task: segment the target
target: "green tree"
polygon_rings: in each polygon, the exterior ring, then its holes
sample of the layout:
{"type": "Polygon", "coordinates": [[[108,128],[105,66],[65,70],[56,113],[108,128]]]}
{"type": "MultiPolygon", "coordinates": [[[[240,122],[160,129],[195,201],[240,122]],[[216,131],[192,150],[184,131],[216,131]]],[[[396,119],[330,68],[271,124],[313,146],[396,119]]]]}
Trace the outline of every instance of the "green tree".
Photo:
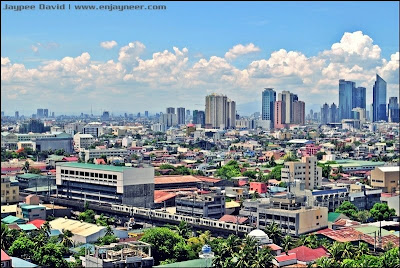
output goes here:
{"type": "Polygon", "coordinates": [[[354,216],[356,220],[362,223],[366,223],[371,216],[370,212],[367,210],[361,210],[357,212],[356,212],[355,216],[354,216]]]}
{"type": "Polygon", "coordinates": [[[288,252],[293,245],[293,241],[291,237],[292,236],[287,235],[283,237],[281,244],[282,247],[284,252],[288,255],[288,252]]]}
{"type": "Polygon", "coordinates": [[[102,226],[108,226],[107,220],[104,216],[103,213],[99,216],[100,217],[96,219],[96,224],[102,226]]]}
{"type": "Polygon", "coordinates": [[[149,229],[145,231],[143,236],[141,240],[152,245],[152,254],[154,258],[155,263],[153,264],[158,265],[162,261],[169,259],[175,258],[175,252],[174,250],[176,245],[180,242],[185,242],[183,237],[168,228],[164,227],[157,227],[155,228],[149,229]]]}
{"type": "Polygon", "coordinates": [[[175,170],[175,167],[173,165],[167,164],[161,164],[159,168],[162,169],[170,169],[175,170]]]}
{"type": "Polygon", "coordinates": [[[283,165],[277,165],[277,167],[276,165],[268,175],[268,179],[272,179],[281,180],[281,170],[283,167],[283,165]]]}
{"type": "Polygon", "coordinates": [[[109,225],[107,225],[106,230],[105,236],[106,235],[110,236],[114,235],[114,233],[112,229],[109,225]]]}
{"type": "Polygon", "coordinates": [[[35,247],[35,243],[28,237],[27,237],[25,233],[23,233],[17,238],[19,239],[14,240],[8,251],[11,256],[18,257],[27,256],[31,256],[35,247]]]}
{"type": "Polygon", "coordinates": [[[89,223],[93,223],[97,222],[95,220],[95,212],[93,210],[89,209],[87,210],[83,211],[85,212],[80,213],[78,219],[81,220],[82,220],[89,223]]]}
{"type": "Polygon", "coordinates": [[[274,257],[273,256],[270,249],[268,247],[264,247],[266,248],[263,248],[257,252],[255,259],[251,267],[254,268],[270,268],[274,267],[273,262],[274,257]]]}
{"type": "Polygon", "coordinates": [[[191,229],[188,223],[184,221],[180,221],[179,225],[172,225],[168,226],[171,227],[169,228],[177,232],[177,234],[185,239],[188,239],[190,237],[191,233],[191,229]]]}
{"type": "Polygon", "coordinates": [[[64,247],[69,248],[73,246],[73,240],[72,242],[71,238],[73,235],[71,231],[63,229],[61,234],[59,234],[59,238],[61,242],[61,243],[64,247]]]}
{"type": "Polygon", "coordinates": [[[317,158],[317,160],[322,160],[323,159],[323,155],[327,155],[326,154],[325,152],[317,152],[316,156],[317,158]]]}
{"type": "Polygon", "coordinates": [[[106,233],[106,235],[102,237],[97,240],[96,244],[101,245],[108,245],[112,243],[114,243],[118,241],[118,238],[114,235],[107,235],[106,233]]]}
{"type": "Polygon", "coordinates": [[[340,267],[338,263],[333,259],[325,257],[323,257],[318,259],[317,259],[315,263],[317,268],[338,268],[340,267]]]}
{"type": "Polygon", "coordinates": [[[268,162],[269,167],[275,167],[276,166],[275,157],[273,156],[272,155],[268,162]]]}
{"type": "Polygon", "coordinates": [[[68,267],[68,263],[67,262],[63,257],[63,252],[65,252],[65,250],[62,245],[63,244],[48,243],[38,248],[38,250],[34,252],[32,260],[36,263],[41,266],[48,267],[56,267],[54,268],[68,267]]]}
{"type": "Polygon", "coordinates": [[[396,267],[396,268],[400,267],[400,260],[399,247],[396,247],[384,253],[382,257],[381,256],[382,265],[381,267],[385,268],[389,268],[396,267]]]}
{"type": "Polygon", "coordinates": [[[335,211],[337,213],[342,213],[347,216],[352,218],[355,217],[356,214],[358,210],[357,207],[348,201],[344,201],[335,211]]]}
{"type": "Polygon", "coordinates": [[[6,250],[8,250],[13,243],[18,237],[20,232],[15,229],[9,229],[7,225],[3,223],[1,223],[1,249],[6,250]]]}
{"type": "Polygon", "coordinates": [[[373,217],[375,221],[390,220],[391,218],[391,217],[395,216],[395,211],[394,209],[390,209],[387,204],[383,203],[376,203],[370,211],[371,216],[373,217]]]}
{"type": "Polygon", "coordinates": [[[228,162],[228,163],[217,170],[216,175],[217,176],[223,179],[230,179],[233,177],[237,177],[241,175],[239,166],[237,162],[233,160],[232,160],[228,162]]]}
{"type": "Polygon", "coordinates": [[[242,176],[248,177],[249,178],[253,180],[255,180],[257,177],[257,173],[256,171],[246,170],[248,171],[244,171],[242,174],[242,176]]]}
{"type": "Polygon", "coordinates": [[[273,224],[268,224],[265,229],[265,233],[267,234],[269,238],[273,240],[274,243],[279,245],[281,243],[282,239],[283,236],[280,228],[278,224],[276,223],[271,223],[273,224]]]}
{"type": "Polygon", "coordinates": [[[329,177],[331,170],[331,166],[329,165],[323,165],[322,170],[322,176],[325,178],[329,178],[329,177]]]}

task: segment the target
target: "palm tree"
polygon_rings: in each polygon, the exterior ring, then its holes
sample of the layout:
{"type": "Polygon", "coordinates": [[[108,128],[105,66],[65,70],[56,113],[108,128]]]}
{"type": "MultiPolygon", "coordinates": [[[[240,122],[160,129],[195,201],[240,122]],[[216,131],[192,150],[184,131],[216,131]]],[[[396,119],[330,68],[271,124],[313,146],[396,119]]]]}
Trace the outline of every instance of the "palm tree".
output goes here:
{"type": "Polygon", "coordinates": [[[44,222],[40,228],[40,231],[44,233],[47,237],[49,237],[51,232],[51,227],[49,222],[47,220],[45,223],[44,222]]]}
{"type": "Polygon", "coordinates": [[[7,225],[3,223],[1,223],[1,249],[6,250],[8,250],[10,246],[11,246],[13,241],[13,237],[11,237],[11,232],[7,225]]]}
{"type": "Polygon", "coordinates": [[[72,242],[71,238],[73,235],[71,231],[63,229],[61,234],[59,236],[60,241],[61,239],[61,244],[66,247],[69,248],[73,246],[73,242],[72,242]]]}
{"type": "Polygon", "coordinates": [[[112,236],[110,235],[114,235],[114,233],[112,229],[109,225],[107,225],[106,230],[106,231],[105,235],[112,236]]]}
{"type": "Polygon", "coordinates": [[[342,244],[342,254],[341,259],[352,259],[354,253],[354,249],[353,245],[349,242],[344,242],[346,243],[342,244]]]}
{"type": "Polygon", "coordinates": [[[341,243],[337,242],[334,242],[332,245],[328,250],[331,255],[332,258],[336,261],[340,261],[341,259],[343,250],[342,247],[341,243]]]}
{"type": "Polygon", "coordinates": [[[362,241],[355,252],[356,258],[357,259],[359,259],[361,256],[369,254],[369,248],[367,244],[363,242],[362,241]]]}
{"type": "Polygon", "coordinates": [[[183,221],[182,221],[176,226],[172,226],[172,229],[176,231],[179,235],[186,239],[188,239],[190,235],[191,231],[191,229],[187,222],[183,221]]]}
{"type": "Polygon", "coordinates": [[[265,231],[269,238],[272,239],[275,244],[280,244],[280,242],[282,239],[282,235],[281,230],[278,224],[274,223],[267,225],[267,228],[266,226],[265,231]]]}
{"type": "Polygon", "coordinates": [[[331,268],[338,267],[337,263],[332,259],[326,257],[322,257],[316,261],[316,264],[318,268],[331,268]]]}
{"type": "Polygon", "coordinates": [[[283,249],[286,254],[287,256],[288,254],[289,249],[293,246],[292,238],[289,235],[285,235],[287,236],[283,237],[281,245],[283,249]]]}
{"type": "Polygon", "coordinates": [[[273,262],[272,262],[274,258],[271,252],[270,248],[266,247],[267,248],[263,248],[257,252],[255,259],[251,267],[254,268],[268,268],[273,267],[273,262]]]}

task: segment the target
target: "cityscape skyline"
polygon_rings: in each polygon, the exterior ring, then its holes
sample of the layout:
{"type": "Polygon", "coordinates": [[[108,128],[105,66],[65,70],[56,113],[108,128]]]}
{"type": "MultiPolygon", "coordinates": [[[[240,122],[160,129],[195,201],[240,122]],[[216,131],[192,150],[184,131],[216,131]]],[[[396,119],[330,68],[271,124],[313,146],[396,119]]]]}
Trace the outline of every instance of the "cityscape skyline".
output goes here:
{"type": "MultiPolygon", "coordinates": [[[[216,40],[212,42],[200,41],[195,32],[189,30],[191,25],[198,30],[204,26],[190,19],[182,30],[185,38],[176,35],[175,30],[162,28],[162,20],[169,20],[171,26],[176,26],[180,21],[172,17],[183,8],[174,3],[168,3],[168,10],[160,12],[152,22],[147,18],[156,16],[142,13],[133,19],[128,17],[129,13],[119,12],[120,19],[112,11],[106,14],[114,19],[108,26],[99,20],[100,25],[87,24],[75,27],[77,23],[97,15],[100,19],[103,13],[69,13],[58,11],[45,13],[29,12],[12,13],[3,11],[2,22],[7,21],[8,28],[2,27],[2,107],[10,116],[17,110],[22,114],[32,114],[37,107],[45,106],[59,114],[95,111],[108,111],[117,114],[147,110],[152,113],[162,111],[166,98],[173,107],[185,106],[188,110],[203,109],[202,99],[213,92],[227,94],[236,101],[239,114],[248,115],[254,112],[261,112],[261,102],[259,95],[263,88],[270,87],[280,91],[290,91],[300,95],[307,95],[306,110],[319,110],[327,96],[338,104],[337,80],[342,79],[353,81],[360,87],[366,87],[366,104],[372,103],[372,87],[377,73],[387,82],[387,97],[398,96],[398,31],[397,27],[398,17],[398,3],[368,4],[362,7],[362,11],[372,10],[378,14],[386,12],[384,17],[365,19],[354,3],[341,3],[334,7],[322,9],[316,4],[310,4],[309,8],[325,19],[300,17],[305,21],[297,25],[299,16],[295,11],[306,9],[298,3],[271,3],[229,4],[232,14],[243,12],[251,7],[270,11],[265,15],[254,9],[254,19],[246,15],[246,23],[239,23],[230,17],[217,17],[215,12],[222,10],[222,3],[208,4],[214,15],[209,18],[209,23],[213,23],[213,32],[198,32],[207,40],[216,40]],[[337,11],[345,7],[354,11],[355,20],[334,29],[329,25],[337,11]],[[230,32],[217,38],[213,35],[226,29],[224,18],[239,30],[246,33],[244,37],[230,32]],[[150,34],[136,27],[130,29],[120,23],[122,19],[134,25],[148,25],[154,31],[150,34]],[[59,33],[60,29],[69,33],[73,41],[68,41],[59,33]],[[43,27],[44,21],[56,17],[54,25],[43,27]],[[325,33],[311,34],[324,26],[328,27],[325,33]],[[166,33],[171,34],[171,41],[161,40],[166,33]],[[272,13],[285,10],[281,19],[272,13]],[[64,23],[72,14],[74,23],[64,23]],[[124,35],[114,33],[118,26],[124,35]],[[100,27],[104,25],[104,33],[97,31],[100,27]],[[295,32],[302,32],[305,36],[301,37],[295,32]],[[96,38],[88,32],[96,32],[96,38]],[[362,26],[356,21],[364,21],[362,26]],[[21,28],[21,23],[29,25],[21,28]],[[35,98],[35,107],[31,102],[35,98]]],[[[198,16],[205,15],[205,6],[192,3],[190,7],[197,7],[198,16]]],[[[185,17],[194,12],[189,9],[185,17]]]]}

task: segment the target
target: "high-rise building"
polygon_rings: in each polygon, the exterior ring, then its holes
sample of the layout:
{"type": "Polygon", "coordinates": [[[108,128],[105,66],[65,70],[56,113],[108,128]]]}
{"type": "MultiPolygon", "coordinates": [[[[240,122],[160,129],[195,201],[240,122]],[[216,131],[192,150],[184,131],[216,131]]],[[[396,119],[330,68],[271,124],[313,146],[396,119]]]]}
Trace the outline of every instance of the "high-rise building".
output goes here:
{"type": "Polygon", "coordinates": [[[352,100],[352,108],[361,108],[366,109],[366,88],[364,87],[357,87],[353,89],[352,100]]]}
{"type": "Polygon", "coordinates": [[[177,119],[178,125],[182,125],[185,124],[185,108],[181,107],[177,108],[177,119]]]}
{"type": "Polygon", "coordinates": [[[288,124],[290,124],[291,123],[292,115],[293,104],[292,103],[293,98],[292,94],[288,91],[282,91],[282,93],[279,93],[278,96],[278,101],[282,101],[284,103],[285,111],[284,109],[285,117],[283,123],[288,124]]]}
{"type": "Polygon", "coordinates": [[[16,111],[15,114],[15,119],[19,119],[19,111],[16,111]]]}
{"type": "Polygon", "coordinates": [[[206,97],[205,114],[206,115],[205,120],[205,124],[207,128],[235,128],[236,120],[236,103],[227,98],[227,96],[223,95],[219,95],[214,93],[206,97]]]}
{"type": "Polygon", "coordinates": [[[301,125],[305,125],[305,103],[302,101],[294,101],[293,104],[293,123],[296,124],[301,125]]]}
{"type": "Polygon", "coordinates": [[[317,166],[318,161],[316,156],[305,156],[301,158],[301,162],[285,162],[284,166],[281,170],[281,177],[282,181],[288,182],[292,182],[295,180],[299,180],[305,183],[305,189],[314,189],[318,188],[322,186],[322,168],[317,166]],[[303,170],[303,172],[296,172],[299,170],[303,170]]]}
{"type": "Polygon", "coordinates": [[[49,114],[49,113],[48,109],[43,109],[43,114],[44,118],[48,118],[49,114]]]}
{"type": "Polygon", "coordinates": [[[399,110],[399,106],[397,97],[391,97],[389,98],[388,111],[388,116],[389,122],[395,123],[399,123],[399,115],[400,117],[399,110]]]}
{"type": "Polygon", "coordinates": [[[106,121],[110,119],[109,112],[108,111],[104,111],[102,116],[102,120],[106,121]]]}
{"type": "Polygon", "coordinates": [[[321,124],[327,124],[329,121],[329,105],[326,103],[322,106],[321,111],[321,124]]]}
{"type": "Polygon", "coordinates": [[[166,110],[166,112],[167,114],[172,113],[170,114],[175,114],[175,108],[173,107],[168,107],[166,110]]]}
{"type": "Polygon", "coordinates": [[[270,122],[270,127],[273,128],[274,116],[274,103],[276,100],[276,92],[272,89],[274,88],[265,88],[265,89],[262,93],[262,120],[269,120],[270,122]]]}
{"type": "Polygon", "coordinates": [[[334,102],[330,107],[329,112],[329,119],[328,123],[337,123],[338,121],[338,111],[337,107],[334,102]]]}
{"type": "Polygon", "coordinates": [[[149,112],[147,111],[145,111],[145,116],[146,118],[149,117],[149,112]]]}
{"type": "Polygon", "coordinates": [[[351,81],[346,81],[340,78],[339,83],[339,118],[342,119],[351,119],[352,117],[351,113],[353,106],[353,94],[355,86],[355,83],[351,81]]]}
{"type": "Polygon", "coordinates": [[[37,108],[37,118],[43,118],[44,114],[43,109],[39,108],[38,110],[37,108]]]}
{"type": "Polygon", "coordinates": [[[386,110],[386,102],[387,84],[377,73],[376,75],[376,79],[375,83],[373,87],[373,122],[380,121],[387,121],[386,110]]]}
{"type": "Polygon", "coordinates": [[[284,128],[285,126],[285,115],[286,117],[285,108],[285,102],[279,101],[279,100],[274,102],[274,128],[277,129],[284,128]]]}
{"type": "Polygon", "coordinates": [[[186,117],[190,117],[191,113],[191,111],[190,110],[186,110],[186,117]]]}
{"type": "Polygon", "coordinates": [[[52,118],[56,117],[55,116],[55,113],[53,111],[52,113],[52,118]]]}
{"type": "Polygon", "coordinates": [[[177,115],[172,113],[166,113],[168,114],[163,114],[160,116],[159,123],[164,124],[169,128],[169,127],[177,125],[177,115]]]}
{"type": "Polygon", "coordinates": [[[205,112],[203,111],[193,110],[193,124],[201,124],[202,127],[204,127],[205,123],[205,112]]]}
{"type": "Polygon", "coordinates": [[[360,120],[360,124],[362,124],[366,122],[366,110],[363,108],[362,108],[356,107],[358,108],[353,108],[352,111],[352,117],[353,115],[352,119],[359,120],[360,120]]]}

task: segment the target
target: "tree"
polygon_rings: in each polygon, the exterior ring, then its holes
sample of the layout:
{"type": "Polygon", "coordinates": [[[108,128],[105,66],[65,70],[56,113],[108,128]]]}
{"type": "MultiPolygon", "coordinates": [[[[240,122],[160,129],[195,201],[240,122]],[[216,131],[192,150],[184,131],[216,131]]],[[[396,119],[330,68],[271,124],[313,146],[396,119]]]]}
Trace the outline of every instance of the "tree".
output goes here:
{"type": "Polygon", "coordinates": [[[322,170],[322,176],[325,178],[329,178],[329,177],[331,170],[331,166],[329,165],[323,165],[322,170]]]}
{"type": "Polygon", "coordinates": [[[242,174],[242,176],[244,176],[254,180],[257,178],[257,173],[256,171],[246,170],[248,171],[244,171],[242,174]]]}
{"type": "Polygon", "coordinates": [[[31,167],[31,169],[30,167],[28,173],[35,174],[41,174],[42,172],[40,169],[31,167]]]}
{"type": "Polygon", "coordinates": [[[367,210],[361,210],[357,212],[356,212],[355,216],[354,216],[356,220],[362,223],[366,223],[371,216],[370,212],[367,210]]]}
{"type": "Polygon", "coordinates": [[[283,167],[283,165],[277,165],[277,167],[276,165],[268,175],[268,179],[273,179],[280,180],[281,178],[281,170],[283,167]]]}
{"type": "Polygon", "coordinates": [[[102,226],[108,226],[107,220],[104,216],[103,213],[102,213],[99,218],[96,219],[96,224],[102,226]]]}
{"type": "Polygon", "coordinates": [[[153,264],[158,265],[162,261],[173,258],[175,257],[175,253],[174,249],[177,250],[177,249],[181,250],[181,248],[174,248],[180,242],[184,242],[184,238],[175,232],[165,227],[157,227],[155,228],[149,229],[145,231],[143,236],[141,240],[152,245],[152,254],[154,258],[155,263],[153,264]]]}
{"type": "Polygon", "coordinates": [[[93,223],[97,222],[95,220],[95,212],[93,210],[89,209],[87,210],[83,211],[85,212],[80,213],[78,219],[81,220],[82,220],[89,223],[93,223]]]}
{"type": "Polygon", "coordinates": [[[25,161],[25,163],[23,169],[25,172],[28,172],[30,167],[30,165],[28,161],[25,161]]]}
{"type": "Polygon", "coordinates": [[[106,233],[106,235],[102,237],[97,240],[96,244],[101,245],[108,245],[112,243],[114,243],[118,241],[118,238],[114,235],[107,235],[106,233]]]}
{"type": "Polygon", "coordinates": [[[400,267],[400,262],[399,247],[396,247],[384,253],[385,254],[381,257],[382,265],[381,267],[386,268],[396,267],[396,268],[400,267]]]}
{"type": "Polygon", "coordinates": [[[281,245],[285,253],[288,255],[288,253],[289,249],[293,246],[293,242],[291,236],[287,235],[283,237],[281,245]]]}
{"type": "Polygon", "coordinates": [[[268,165],[271,167],[275,167],[276,166],[275,157],[272,155],[268,162],[268,165]]]}
{"type": "Polygon", "coordinates": [[[228,162],[228,163],[217,170],[216,175],[217,176],[223,179],[230,179],[233,177],[237,177],[241,175],[240,170],[238,163],[234,160],[232,160],[228,162]]]}
{"type": "Polygon", "coordinates": [[[40,228],[40,231],[45,235],[47,236],[45,237],[49,237],[51,232],[51,227],[49,221],[46,221],[45,224],[44,222],[40,228]]]}
{"type": "MultiPolygon", "coordinates": [[[[13,242],[16,238],[13,233],[12,231],[13,229],[10,230],[6,224],[2,223],[1,224],[1,249],[6,250],[13,244],[13,242]]],[[[16,229],[15,231],[17,231],[16,229]]]]}
{"type": "Polygon", "coordinates": [[[112,229],[109,225],[107,225],[106,230],[105,236],[106,235],[110,236],[114,235],[114,233],[112,229]]]}
{"type": "Polygon", "coordinates": [[[270,248],[266,247],[258,251],[256,255],[255,260],[252,265],[251,267],[254,268],[272,268],[273,266],[273,262],[272,262],[274,258],[271,252],[270,248]]]}
{"type": "Polygon", "coordinates": [[[331,245],[332,246],[328,248],[328,251],[335,262],[340,261],[342,256],[343,250],[343,248],[342,243],[336,242],[335,242],[331,245]]]}
{"type": "Polygon", "coordinates": [[[317,259],[315,263],[317,268],[337,268],[340,266],[334,261],[335,260],[330,258],[324,257],[317,259]]]}
{"type": "Polygon", "coordinates": [[[69,248],[73,246],[73,240],[72,242],[71,238],[73,235],[71,231],[63,229],[61,234],[59,234],[59,238],[61,241],[61,243],[64,247],[69,248]]]}
{"type": "Polygon", "coordinates": [[[383,203],[375,203],[373,207],[370,211],[371,216],[373,217],[375,221],[379,221],[380,223],[380,233],[382,232],[381,229],[381,221],[384,220],[390,220],[391,218],[391,217],[395,216],[395,211],[394,209],[390,209],[387,204],[383,203]]]}
{"type": "Polygon", "coordinates": [[[281,230],[278,224],[274,223],[270,224],[268,224],[265,229],[265,231],[269,238],[273,240],[274,243],[279,245],[282,240],[282,235],[281,230]]]}
{"type": "Polygon", "coordinates": [[[25,233],[22,233],[12,244],[8,250],[10,255],[16,257],[21,257],[25,255],[30,256],[31,256],[35,247],[35,243],[29,238],[27,237],[25,233]]]}
{"type": "Polygon", "coordinates": [[[177,234],[186,239],[188,239],[189,238],[191,233],[191,229],[188,223],[184,221],[180,221],[179,225],[174,225],[170,226],[170,230],[171,229],[177,232],[177,234]]]}
{"type": "Polygon", "coordinates": [[[41,266],[58,268],[59,267],[68,267],[68,263],[67,262],[63,257],[63,252],[65,252],[65,250],[62,245],[63,244],[48,243],[38,248],[38,250],[34,252],[32,260],[36,263],[41,266]]]}
{"type": "Polygon", "coordinates": [[[337,213],[342,213],[347,216],[353,218],[356,214],[358,210],[357,207],[348,201],[344,201],[335,211],[337,213]]]}
{"type": "Polygon", "coordinates": [[[319,152],[316,154],[317,160],[322,160],[323,159],[323,155],[327,155],[326,154],[325,152],[319,152]]]}

